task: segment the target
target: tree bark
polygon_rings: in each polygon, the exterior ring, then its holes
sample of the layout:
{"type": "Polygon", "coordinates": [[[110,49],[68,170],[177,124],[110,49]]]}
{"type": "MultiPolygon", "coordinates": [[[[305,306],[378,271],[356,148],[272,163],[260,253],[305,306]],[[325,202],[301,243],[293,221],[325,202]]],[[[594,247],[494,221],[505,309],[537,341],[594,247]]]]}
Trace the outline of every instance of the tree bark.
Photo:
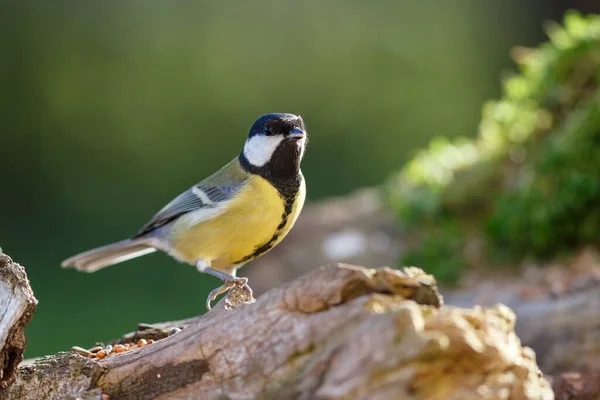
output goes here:
{"type": "Polygon", "coordinates": [[[15,380],[17,373],[17,367],[22,360],[26,342],[24,331],[25,326],[30,322],[37,305],[37,301],[32,291],[23,267],[15,263],[5,254],[0,251],[0,390],[4,389],[15,380]]]}
{"type": "Polygon", "coordinates": [[[544,268],[532,267],[511,276],[491,275],[490,271],[485,271],[474,279],[475,283],[470,288],[446,292],[446,302],[461,307],[469,307],[473,304],[490,305],[501,303],[511,308],[517,316],[516,333],[524,344],[533,348],[536,353],[539,366],[546,374],[557,375],[568,371],[591,372],[600,373],[600,348],[597,341],[600,336],[600,253],[591,249],[584,249],[569,263],[548,266],[544,268]]]}
{"type": "Polygon", "coordinates": [[[143,330],[136,335],[150,332],[161,337],[165,327],[184,326],[182,331],[141,348],[95,360],[73,353],[62,353],[35,361],[21,367],[18,380],[0,395],[1,399],[49,399],[76,398],[99,399],[108,396],[112,399],[419,399],[496,399],[509,394],[511,399],[553,399],[549,383],[538,375],[533,351],[522,347],[514,332],[514,313],[502,306],[487,309],[477,308],[464,310],[443,306],[433,278],[415,267],[396,271],[388,268],[367,269],[345,265],[336,265],[319,269],[261,296],[255,304],[244,304],[229,312],[223,308],[223,301],[205,315],[181,322],[174,322],[143,330]]]}

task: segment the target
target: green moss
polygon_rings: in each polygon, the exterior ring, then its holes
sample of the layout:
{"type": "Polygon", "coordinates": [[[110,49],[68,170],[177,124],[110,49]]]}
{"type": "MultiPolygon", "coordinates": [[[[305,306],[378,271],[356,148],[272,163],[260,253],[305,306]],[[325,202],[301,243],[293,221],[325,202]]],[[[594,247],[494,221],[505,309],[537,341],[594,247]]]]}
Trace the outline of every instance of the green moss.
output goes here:
{"type": "Polygon", "coordinates": [[[463,261],[460,255],[465,239],[463,235],[456,228],[456,224],[451,223],[447,223],[436,229],[428,229],[427,234],[422,237],[418,246],[408,250],[404,256],[403,261],[403,265],[427,266],[428,272],[434,275],[439,282],[454,282],[459,278],[463,261]]]}
{"type": "Polygon", "coordinates": [[[564,19],[564,27],[554,24],[548,26],[549,41],[536,49],[518,49],[513,52],[520,71],[503,82],[503,98],[484,103],[479,131],[475,140],[462,139],[454,142],[442,138],[434,140],[427,150],[422,151],[385,185],[386,197],[398,216],[399,223],[413,239],[401,263],[420,265],[436,275],[440,281],[454,281],[463,267],[471,264],[468,249],[471,237],[482,237],[487,258],[520,259],[527,257],[544,258],[571,251],[583,245],[597,243],[600,236],[600,95],[598,88],[600,77],[600,16],[584,16],[569,11],[564,19]]]}

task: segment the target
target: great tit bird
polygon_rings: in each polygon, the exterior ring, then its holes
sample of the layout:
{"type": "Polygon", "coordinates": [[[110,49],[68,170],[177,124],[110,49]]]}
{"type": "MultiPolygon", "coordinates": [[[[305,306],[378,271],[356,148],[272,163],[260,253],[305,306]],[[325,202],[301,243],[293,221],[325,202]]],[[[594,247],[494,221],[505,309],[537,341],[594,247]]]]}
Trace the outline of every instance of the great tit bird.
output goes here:
{"type": "Polygon", "coordinates": [[[292,228],[304,204],[306,189],[300,166],[306,148],[307,136],[303,120],[300,116],[283,113],[271,113],[259,117],[251,127],[242,152],[220,170],[181,194],[165,206],[132,238],[87,251],[69,258],[62,263],[62,267],[73,267],[81,271],[90,272],[159,250],[166,252],[179,261],[195,265],[198,270],[223,280],[223,285],[209,293],[206,304],[209,310],[211,301],[234,286],[238,286],[252,300],[252,292],[247,283],[247,278],[236,277],[236,269],[266,253],[280,242],[292,228]]]}

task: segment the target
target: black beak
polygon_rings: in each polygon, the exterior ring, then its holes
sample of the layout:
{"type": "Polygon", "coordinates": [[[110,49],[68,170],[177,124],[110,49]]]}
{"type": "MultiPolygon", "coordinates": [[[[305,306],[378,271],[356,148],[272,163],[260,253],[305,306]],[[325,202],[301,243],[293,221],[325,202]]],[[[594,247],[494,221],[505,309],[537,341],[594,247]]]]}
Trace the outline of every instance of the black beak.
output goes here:
{"type": "Polygon", "coordinates": [[[296,126],[287,136],[287,138],[292,139],[301,139],[305,137],[306,136],[305,132],[301,129],[297,127],[296,126]]]}

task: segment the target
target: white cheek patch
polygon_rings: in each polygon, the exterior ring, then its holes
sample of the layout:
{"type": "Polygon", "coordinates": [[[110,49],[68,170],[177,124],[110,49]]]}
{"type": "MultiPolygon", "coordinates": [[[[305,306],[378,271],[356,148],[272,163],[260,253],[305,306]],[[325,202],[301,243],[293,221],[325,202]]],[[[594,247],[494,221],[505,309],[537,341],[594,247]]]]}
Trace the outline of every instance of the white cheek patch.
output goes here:
{"type": "Polygon", "coordinates": [[[249,162],[251,164],[257,167],[261,167],[268,163],[278,146],[285,138],[281,135],[270,136],[256,135],[247,140],[244,147],[244,155],[249,162]]]}

